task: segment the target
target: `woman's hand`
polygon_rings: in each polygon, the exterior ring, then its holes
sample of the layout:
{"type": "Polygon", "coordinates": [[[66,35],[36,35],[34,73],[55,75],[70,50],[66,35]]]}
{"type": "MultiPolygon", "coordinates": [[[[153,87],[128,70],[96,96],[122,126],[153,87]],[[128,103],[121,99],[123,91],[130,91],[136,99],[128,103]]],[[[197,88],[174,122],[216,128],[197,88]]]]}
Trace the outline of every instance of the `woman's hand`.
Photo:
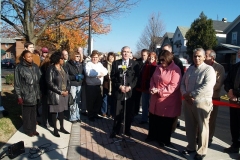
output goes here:
{"type": "Polygon", "coordinates": [[[62,91],[61,94],[63,97],[67,96],[68,95],[68,91],[62,91]]]}
{"type": "Polygon", "coordinates": [[[155,88],[155,87],[151,89],[150,92],[152,94],[158,93],[158,88],[155,88]]]}

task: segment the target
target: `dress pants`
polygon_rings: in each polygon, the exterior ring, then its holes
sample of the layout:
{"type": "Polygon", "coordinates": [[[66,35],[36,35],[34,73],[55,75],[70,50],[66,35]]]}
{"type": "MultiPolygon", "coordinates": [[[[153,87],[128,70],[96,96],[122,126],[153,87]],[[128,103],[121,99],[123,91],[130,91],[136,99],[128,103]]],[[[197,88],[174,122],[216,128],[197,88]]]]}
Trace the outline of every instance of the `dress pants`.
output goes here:
{"type": "Polygon", "coordinates": [[[134,111],[135,115],[138,115],[140,108],[140,102],[142,94],[142,92],[136,90],[136,88],[134,88],[132,97],[134,97],[134,111]]]}
{"type": "Polygon", "coordinates": [[[37,123],[36,116],[36,105],[30,106],[23,105],[22,107],[22,111],[23,125],[23,132],[26,134],[31,134],[36,131],[36,121],[37,123]]]}
{"type": "Polygon", "coordinates": [[[192,105],[191,105],[184,100],[183,103],[183,107],[185,119],[185,123],[187,142],[188,140],[187,150],[193,151],[194,150],[200,155],[206,155],[207,153],[208,144],[209,136],[209,121],[210,115],[212,108],[212,101],[210,98],[209,100],[205,99],[201,99],[199,100],[195,100],[192,105]],[[196,150],[196,137],[198,137],[198,149],[196,150]],[[197,135],[198,132],[198,136],[197,135]]]}
{"type": "MultiPolygon", "coordinates": [[[[114,117],[113,132],[116,132],[114,133],[118,134],[120,133],[121,125],[121,124],[124,118],[124,103],[125,101],[120,101],[119,100],[115,101],[116,103],[116,116],[114,117]]],[[[134,115],[134,108],[132,104],[133,104],[133,102],[132,98],[130,98],[126,100],[126,110],[125,125],[125,134],[130,132],[131,123],[133,119],[134,115]]]]}
{"type": "Polygon", "coordinates": [[[87,104],[88,116],[89,118],[93,118],[97,116],[98,113],[100,113],[100,111],[102,103],[102,98],[100,85],[86,85],[86,96],[87,104]]]}
{"type": "MultiPolygon", "coordinates": [[[[210,115],[209,124],[209,139],[211,142],[214,135],[216,123],[216,121],[218,110],[218,106],[213,105],[213,109],[210,115]]],[[[220,100],[220,98],[213,98],[213,100],[220,100]]]]}
{"type": "Polygon", "coordinates": [[[230,128],[232,139],[232,143],[231,147],[232,146],[235,148],[239,148],[240,146],[239,137],[240,139],[240,108],[234,108],[230,107],[230,128]]]}

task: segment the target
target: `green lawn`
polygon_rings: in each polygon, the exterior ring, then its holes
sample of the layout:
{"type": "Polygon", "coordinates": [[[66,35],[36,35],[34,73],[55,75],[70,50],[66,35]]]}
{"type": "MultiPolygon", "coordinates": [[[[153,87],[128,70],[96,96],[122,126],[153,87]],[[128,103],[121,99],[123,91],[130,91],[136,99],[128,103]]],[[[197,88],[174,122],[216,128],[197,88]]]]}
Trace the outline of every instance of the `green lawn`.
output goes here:
{"type": "Polygon", "coordinates": [[[3,91],[2,94],[2,106],[4,106],[5,110],[8,111],[8,116],[0,118],[0,148],[6,143],[17,130],[18,129],[20,128],[22,124],[21,113],[21,109],[20,105],[17,104],[17,98],[13,91],[3,91]]]}

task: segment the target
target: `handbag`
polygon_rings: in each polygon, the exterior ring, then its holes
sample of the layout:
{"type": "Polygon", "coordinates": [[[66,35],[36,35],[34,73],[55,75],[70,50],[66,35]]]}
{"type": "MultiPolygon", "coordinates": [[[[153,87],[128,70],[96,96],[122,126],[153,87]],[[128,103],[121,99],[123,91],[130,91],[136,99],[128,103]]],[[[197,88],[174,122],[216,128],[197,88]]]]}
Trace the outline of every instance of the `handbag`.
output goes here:
{"type": "Polygon", "coordinates": [[[9,153],[7,154],[10,159],[13,159],[20,155],[20,154],[25,153],[25,151],[24,142],[22,141],[20,141],[16,143],[9,146],[7,152],[9,153]]]}
{"type": "Polygon", "coordinates": [[[69,94],[68,100],[68,104],[69,106],[74,104],[74,100],[72,94],[69,94]]]}

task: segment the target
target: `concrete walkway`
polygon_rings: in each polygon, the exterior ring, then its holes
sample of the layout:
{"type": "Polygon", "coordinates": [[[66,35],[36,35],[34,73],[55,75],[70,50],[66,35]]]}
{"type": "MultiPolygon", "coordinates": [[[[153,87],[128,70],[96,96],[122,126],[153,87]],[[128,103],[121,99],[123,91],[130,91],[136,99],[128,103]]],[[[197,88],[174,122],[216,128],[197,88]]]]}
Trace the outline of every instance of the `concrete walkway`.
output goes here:
{"type": "MultiPolygon", "coordinates": [[[[25,145],[25,153],[15,158],[16,160],[29,159],[30,148],[34,147],[36,148],[41,146],[46,147],[41,155],[35,154],[31,155],[37,159],[44,159],[42,160],[51,159],[87,160],[114,159],[119,159],[126,160],[124,159],[147,160],[169,160],[186,159],[190,160],[193,159],[194,153],[188,156],[182,155],[181,152],[187,144],[184,128],[184,122],[181,120],[181,125],[172,136],[171,140],[172,144],[168,147],[162,148],[155,142],[146,143],[144,140],[147,135],[148,124],[140,125],[140,114],[134,120],[131,131],[134,137],[130,139],[126,137],[124,142],[117,142],[121,137],[110,140],[109,135],[112,127],[113,119],[98,119],[94,122],[89,121],[86,116],[81,116],[82,123],[71,124],[71,123],[65,120],[65,130],[71,131],[71,135],[66,135],[59,132],[61,137],[59,138],[53,136],[52,133],[53,128],[46,129],[39,126],[37,126],[37,130],[41,135],[37,137],[29,137],[22,133],[22,128],[11,137],[6,145],[1,148],[0,153],[4,150],[6,150],[9,145],[22,140],[25,145]],[[128,140],[133,140],[135,142],[128,142],[128,140]]],[[[229,147],[229,145],[214,137],[212,144],[208,150],[208,155],[203,159],[208,160],[220,160],[237,159],[240,154],[232,154],[230,155],[222,152],[225,147],[229,147]]],[[[2,159],[9,159],[8,156],[2,159]]],[[[35,150],[31,150],[32,153],[35,150]]]]}

